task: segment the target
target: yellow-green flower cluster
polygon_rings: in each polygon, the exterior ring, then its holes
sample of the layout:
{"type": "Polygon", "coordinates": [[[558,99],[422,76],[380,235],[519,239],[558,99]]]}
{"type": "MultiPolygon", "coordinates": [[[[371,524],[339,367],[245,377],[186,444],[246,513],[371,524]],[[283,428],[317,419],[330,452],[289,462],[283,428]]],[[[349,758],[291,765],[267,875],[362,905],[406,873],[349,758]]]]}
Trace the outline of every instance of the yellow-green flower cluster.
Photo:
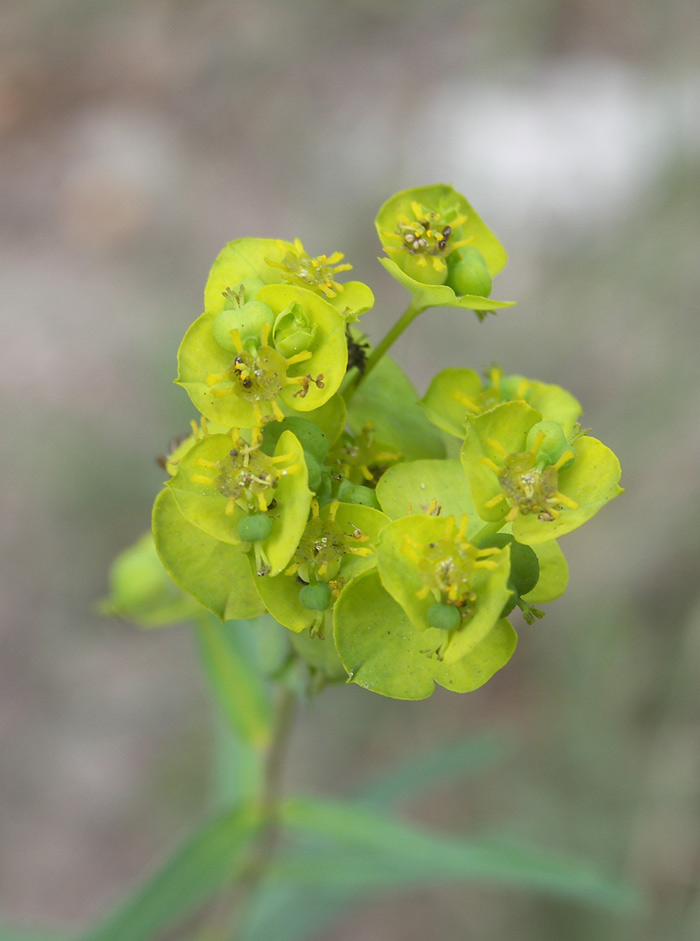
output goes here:
{"type": "MultiPolygon", "coordinates": [[[[200,416],[162,464],[170,475],[153,511],[153,538],[162,566],[184,595],[163,584],[150,539],[141,543],[116,567],[109,609],[148,625],[162,623],[172,613],[190,613],[197,604],[225,620],[249,619],[267,613],[301,639],[294,650],[329,679],[341,677],[381,694],[407,700],[428,697],[436,684],[461,693],[478,688],[508,661],[518,640],[510,617],[517,611],[530,623],[543,615],[538,605],[557,599],[567,587],[568,567],[557,540],[586,522],[619,493],[620,466],[614,453],[580,427],[580,402],[562,387],[491,368],[484,378],[470,368],[443,369],[434,376],[422,400],[381,343],[374,353],[353,323],[374,304],[372,290],[363,282],[340,280],[351,267],[340,252],[312,257],[299,241],[245,238],[227,244],[213,264],[204,292],[204,311],[187,330],[178,353],[178,379],[200,416]],[[314,652],[318,640],[325,641],[323,657],[314,652]]],[[[381,263],[412,295],[403,326],[427,307],[451,305],[485,313],[510,304],[491,299],[492,281],[506,263],[505,249],[463,196],[447,185],[438,184],[397,193],[382,206],[375,223],[386,256],[381,263]]]]}

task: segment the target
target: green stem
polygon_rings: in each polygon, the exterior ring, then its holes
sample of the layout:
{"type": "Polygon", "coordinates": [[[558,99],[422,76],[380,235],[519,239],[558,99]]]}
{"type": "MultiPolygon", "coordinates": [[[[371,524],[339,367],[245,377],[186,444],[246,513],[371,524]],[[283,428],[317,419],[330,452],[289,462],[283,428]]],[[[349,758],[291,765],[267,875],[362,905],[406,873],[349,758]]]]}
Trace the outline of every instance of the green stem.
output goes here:
{"type": "Polygon", "coordinates": [[[273,735],[265,757],[265,763],[259,803],[264,823],[249,852],[240,877],[221,897],[205,929],[198,937],[212,941],[227,941],[236,937],[240,931],[247,912],[264,879],[274,855],[279,835],[279,809],[284,759],[292,728],[298,697],[288,688],[283,685],[279,698],[273,735]]]}
{"type": "Polygon", "coordinates": [[[495,534],[499,533],[502,528],[505,524],[505,518],[499,521],[488,523],[481,528],[470,540],[472,544],[477,547],[481,544],[482,541],[495,534]]]}
{"type": "Polygon", "coordinates": [[[425,308],[416,306],[413,300],[399,319],[376,346],[366,362],[363,370],[348,387],[344,395],[347,404],[349,404],[358,387],[371,372],[388,350],[413,321],[425,308]]]}

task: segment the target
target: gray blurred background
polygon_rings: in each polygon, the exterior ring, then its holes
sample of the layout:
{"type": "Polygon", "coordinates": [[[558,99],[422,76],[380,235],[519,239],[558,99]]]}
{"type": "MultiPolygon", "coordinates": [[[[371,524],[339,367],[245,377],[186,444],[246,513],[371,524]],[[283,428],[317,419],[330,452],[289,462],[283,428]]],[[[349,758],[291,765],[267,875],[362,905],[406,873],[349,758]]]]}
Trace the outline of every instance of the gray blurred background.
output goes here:
{"type": "Polygon", "coordinates": [[[698,558],[700,199],[700,6],[687,0],[646,3],[581,0],[389,2],[385,0],[143,0],[6,0],[0,8],[0,219],[2,432],[0,634],[0,894],[3,916],[28,925],[81,926],[104,911],[202,818],[210,795],[214,724],[188,628],[147,632],[96,615],[111,558],[148,527],[150,506],[163,478],[153,459],[194,415],[185,394],[171,385],[180,336],[199,312],[208,267],[225,241],[248,235],[301,239],[312,254],[343,250],[378,298],[364,325],[377,340],[404,307],[404,294],[378,264],[373,219],[380,204],[398,188],[448,181],[465,194],[509,249],[511,260],[493,292],[519,304],[480,325],[470,312],[426,312],[394,351],[421,391],[438,367],[491,365],[566,386],[584,402],[584,423],[620,455],[627,494],[562,543],[573,571],[569,592],[532,628],[523,624],[516,658],[484,690],[461,698],[439,691],[424,704],[392,702],[354,688],[335,689],[306,708],[290,753],[289,786],[334,794],[417,750],[498,727],[512,744],[506,763],[408,807],[417,820],[466,834],[485,824],[594,861],[640,884],[652,898],[649,914],[636,921],[484,887],[418,892],[373,902],[321,934],[332,941],[439,939],[694,939],[700,936],[700,704],[700,604],[698,558]]]}

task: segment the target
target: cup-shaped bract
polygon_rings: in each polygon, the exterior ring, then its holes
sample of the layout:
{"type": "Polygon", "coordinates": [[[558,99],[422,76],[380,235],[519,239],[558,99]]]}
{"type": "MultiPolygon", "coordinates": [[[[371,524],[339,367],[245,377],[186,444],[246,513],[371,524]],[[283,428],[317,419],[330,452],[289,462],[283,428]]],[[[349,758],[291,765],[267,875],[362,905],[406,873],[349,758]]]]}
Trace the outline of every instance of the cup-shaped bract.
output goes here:
{"type": "Polygon", "coordinates": [[[572,437],[566,450],[554,461],[546,446],[548,439],[545,430],[537,431],[528,447],[528,434],[542,420],[541,413],[522,402],[506,402],[469,420],[461,458],[476,510],[483,520],[510,522],[514,536],[520,543],[535,544],[557,538],[579,527],[599,511],[601,507],[621,493],[619,461],[612,451],[596,439],[583,435],[572,437]]]}
{"type": "Polygon", "coordinates": [[[480,687],[508,662],[516,647],[517,635],[506,619],[499,619],[482,640],[454,662],[449,662],[447,656],[441,658],[435,652],[444,641],[445,631],[431,627],[423,631],[416,630],[405,611],[384,587],[376,570],[371,570],[360,575],[346,586],[339,597],[334,610],[334,633],[336,648],[351,682],[384,696],[405,700],[419,700],[429,697],[437,684],[449,690],[462,693],[472,691],[480,687]]]}
{"type": "Polygon", "coordinates": [[[471,544],[467,538],[467,517],[463,516],[458,525],[454,516],[444,517],[415,515],[393,521],[383,529],[377,549],[378,569],[383,585],[404,610],[416,630],[423,631],[433,628],[443,629],[437,654],[449,663],[454,663],[481,642],[498,620],[511,592],[507,584],[510,572],[510,548],[483,548],[471,544]]]}
{"type": "Polygon", "coordinates": [[[222,249],[212,267],[205,288],[204,296],[205,310],[218,312],[224,309],[232,291],[236,291],[239,285],[248,279],[256,278],[265,284],[293,284],[311,291],[328,300],[347,322],[352,322],[373,306],[374,298],[369,286],[359,281],[339,283],[334,276],[353,267],[348,264],[339,264],[344,256],[340,253],[310,257],[298,239],[292,242],[282,240],[255,238],[242,238],[229,243],[222,249]]]}
{"type": "Polygon", "coordinates": [[[257,299],[269,307],[276,318],[293,309],[296,317],[307,324],[309,341],[305,350],[288,357],[274,348],[273,326],[264,324],[258,343],[251,345],[250,338],[244,346],[237,331],[233,331],[234,353],[225,349],[214,338],[213,325],[218,313],[208,311],[198,318],[187,331],[178,353],[178,383],[185,388],[196,407],[208,419],[222,425],[249,428],[284,417],[281,405],[303,412],[318,408],[331,398],[338,389],[346,371],[347,349],[344,319],[323,297],[302,288],[280,284],[270,284],[258,290],[257,299]]]}
{"type": "Polygon", "coordinates": [[[284,431],[278,439],[273,456],[262,451],[260,436],[254,437],[252,445],[234,431],[231,435],[207,435],[184,456],[175,475],[167,484],[181,513],[188,521],[213,537],[229,544],[240,545],[250,541],[256,564],[272,574],[277,574],[289,563],[304,530],[312,498],[303,449],[292,431],[284,431]],[[261,517],[270,522],[267,526],[244,525],[247,519],[261,517]],[[256,538],[256,527],[261,536],[256,538]]]}
{"type": "Polygon", "coordinates": [[[300,540],[291,565],[281,575],[256,578],[256,587],[266,607],[275,619],[295,633],[310,628],[316,633],[324,634],[329,627],[336,598],[345,585],[363,571],[376,565],[374,550],[380,533],[389,520],[383,513],[371,507],[334,502],[319,508],[317,503],[312,505],[313,513],[300,540]],[[322,604],[321,591],[314,594],[305,590],[309,587],[326,586],[329,592],[324,592],[326,603],[322,604]]]}
{"type": "Polygon", "coordinates": [[[466,368],[449,368],[441,371],[434,376],[421,402],[426,413],[432,423],[454,437],[464,439],[466,420],[508,401],[524,401],[541,413],[543,419],[557,421],[562,427],[566,435],[571,435],[582,411],[580,404],[574,396],[560,386],[526,378],[520,375],[504,376],[501,369],[492,366],[483,380],[476,371],[466,368]]]}
{"type": "Polygon", "coordinates": [[[209,535],[186,519],[180,511],[170,490],[166,487],[156,498],[153,510],[153,532],[156,549],[164,567],[175,583],[203,606],[222,620],[252,618],[264,613],[264,607],[256,590],[249,560],[241,547],[225,543],[209,535]]]}
{"type": "Polygon", "coordinates": [[[100,603],[100,612],[105,615],[123,618],[142,627],[158,627],[195,617],[200,607],[176,585],[166,571],[156,552],[152,532],[147,532],[136,543],[125,550],[114,560],[109,573],[109,596],[100,603]]]}
{"type": "Polygon", "coordinates": [[[390,198],[380,209],[375,224],[382,245],[389,258],[379,259],[389,273],[410,291],[418,308],[453,306],[479,311],[487,311],[509,306],[513,303],[497,301],[476,292],[486,288],[487,282],[505,267],[507,256],[504,247],[463,196],[448,185],[438,184],[401,191],[390,198]],[[470,246],[472,264],[477,254],[487,277],[480,279],[463,277],[464,259],[458,253],[465,246],[470,246]],[[475,290],[462,290],[471,285],[475,290]]]}

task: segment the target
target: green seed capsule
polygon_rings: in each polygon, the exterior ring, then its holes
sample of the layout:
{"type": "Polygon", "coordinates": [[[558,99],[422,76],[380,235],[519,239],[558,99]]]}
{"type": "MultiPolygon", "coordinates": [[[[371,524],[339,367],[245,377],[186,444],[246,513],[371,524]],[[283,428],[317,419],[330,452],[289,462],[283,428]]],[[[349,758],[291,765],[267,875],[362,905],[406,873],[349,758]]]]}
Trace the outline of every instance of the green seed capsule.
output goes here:
{"type": "Polygon", "coordinates": [[[553,465],[568,451],[572,452],[571,458],[561,465],[560,470],[570,466],[574,462],[573,451],[560,424],[555,421],[548,420],[536,423],[528,433],[526,441],[526,449],[531,450],[540,438],[537,454],[538,463],[553,465]]]}
{"type": "Polygon", "coordinates": [[[375,491],[368,487],[353,483],[347,480],[343,480],[340,485],[338,492],[338,499],[342,502],[370,507],[379,509],[379,503],[375,491]]]}
{"type": "Polygon", "coordinates": [[[323,583],[304,585],[299,592],[299,600],[302,606],[308,610],[321,611],[327,610],[332,605],[332,593],[327,584],[323,583]]]}
{"type": "Polygon", "coordinates": [[[433,627],[445,630],[454,630],[461,624],[461,615],[459,609],[453,605],[437,603],[430,606],[427,613],[428,623],[433,627]]]}
{"type": "Polygon", "coordinates": [[[243,344],[250,339],[259,340],[263,328],[265,324],[273,325],[275,316],[271,309],[260,301],[251,300],[238,309],[224,310],[215,318],[212,328],[214,339],[224,349],[231,352],[239,352],[231,336],[231,330],[237,330],[243,344]]]}
{"type": "Polygon", "coordinates": [[[471,246],[465,246],[452,252],[448,259],[448,272],[447,283],[455,292],[458,296],[471,295],[482,297],[489,297],[492,287],[492,279],[484,258],[479,250],[471,246]]]}
{"type": "Polygon", "coordinates": [[[242,518],[239,523],[237,528],[238,534],[242,541],[247,542],[257,542],[262,541],[269,537],[272,531],[272,522],[264,513],[252,514],[242,518]]]}
{"type": "MultiPolygon", "coordinates": [[[[501,548],[510,545],[511,568],[508,583],[508,587],[514,591],[515,595],[506,605],[508,613],[512,610],[516,603],[518,598],[530,592],[536,585],[539,579],[540,572],[539,561],[535,552],[531,547],[515,541],[512,535],[498,533],[487,538],[480,544],[480,548],[496,547],[501,548]]],[[[501,616],[506,616],[505,609],[501,616]]]]}

